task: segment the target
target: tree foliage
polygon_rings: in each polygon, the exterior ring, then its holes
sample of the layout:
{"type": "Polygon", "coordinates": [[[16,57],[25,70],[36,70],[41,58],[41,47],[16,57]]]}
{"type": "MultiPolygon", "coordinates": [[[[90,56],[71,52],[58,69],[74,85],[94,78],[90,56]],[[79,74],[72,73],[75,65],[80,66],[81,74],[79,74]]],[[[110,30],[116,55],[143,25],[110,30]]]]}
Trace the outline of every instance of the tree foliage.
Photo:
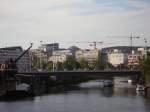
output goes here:
{"type": "Polygon", "coordinates": [[[89,68],[88,63],[86,60],[82,59],[81,59],[79,63],[80,63],[80,68],[83,69],[88,69],[89,68]]]}
{"type": "Polygon", "coordinates": [[[103,70],[104,69],[104,65],[99,61],[95,61],[94,64],[96,70],[103,70]]]}
{"type": "Polygon", "coordinates": [[[47,64],[47,70],[52,70],[53,68],[53,63],[51,62],[47,64]]]}
{"type": "Polygon", "coordinates": [[[56,66],[57,70],[63,70],[64,68],[64,66],[62,62],[57,62],[56,66]]]}
{"type": "Polygon", "coordinates": [[[150,83],[150,53],[147,53],[147,58],[144,58],[144,59],[140,61],[140,65],[141,69],[143,72],[143,78],[144,78],[146,82],[150,83]]]}
{"type": "Polygon", "coordinates": [[[70,58],[63,63],[64,69],[71,70],[77,69],[78,68],[76,60],[74,58],[70,58]]]}

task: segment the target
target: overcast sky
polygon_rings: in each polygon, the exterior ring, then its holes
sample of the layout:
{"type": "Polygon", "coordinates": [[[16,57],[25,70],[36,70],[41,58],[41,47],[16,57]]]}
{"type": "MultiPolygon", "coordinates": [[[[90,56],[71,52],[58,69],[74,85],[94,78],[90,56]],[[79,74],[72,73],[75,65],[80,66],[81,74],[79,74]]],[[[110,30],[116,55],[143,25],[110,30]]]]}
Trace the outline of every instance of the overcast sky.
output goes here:
{"type": "MultiPolygon", "coordinates": [[[[102,41],[106,43],[99,47],[121,45],[130,45],[129,37],[133,32],[133,36],[139,36],[143,38],[138,39],[134,39],[133,45],[144,45],[144,37],[150,42],[150,0],[0,0],[0,47],[12,46],[21,45],[25,48],[32,42],[37,46],[41,40],[45,43],[60,42],[62,47],[67,47],[73,45],[80,45],[74,42],[81,42],[85,41],[89,42],[96,41],[102,41]]],[[[89,47],[89,43],[85,43],[83,44],[79,44],[83,47],[89,47]]]]}

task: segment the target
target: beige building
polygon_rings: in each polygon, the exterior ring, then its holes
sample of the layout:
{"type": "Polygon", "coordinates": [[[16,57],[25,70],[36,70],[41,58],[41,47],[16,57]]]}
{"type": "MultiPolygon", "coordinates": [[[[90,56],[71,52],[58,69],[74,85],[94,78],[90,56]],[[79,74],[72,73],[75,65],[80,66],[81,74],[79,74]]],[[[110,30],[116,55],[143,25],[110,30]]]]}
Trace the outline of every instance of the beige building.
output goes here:
{"type": "Polygon", "coordinates": [[[49,57],[48,61],[51,62],[55,63],[60,62],[64,62],[69,58],[73,57],[72,52],[71,54],[70,50],[57,50],[59,51],[54,51],[52,55],[52,56],[49,57]]]}
{"type": "Polygon", "coordinates": [[[90,63],[92,63],[94,61],[99,61],[100,59],[100,50],[99,49],[95,49],[93,50],[80,50],[76,51],[75,56],[76,60],[79,61],[82,59],[84,59],[90,63]]]}
{"type": "Polygon", "coordinates": [[[31,50],[30,55],[31,60],[31,64],[33,71],[35,68],[35,70],[39,69],[43,69],[43,63],[48,63],[48,57],[46,53],[38,49],[34,49],[36,50],[31,50]]]}

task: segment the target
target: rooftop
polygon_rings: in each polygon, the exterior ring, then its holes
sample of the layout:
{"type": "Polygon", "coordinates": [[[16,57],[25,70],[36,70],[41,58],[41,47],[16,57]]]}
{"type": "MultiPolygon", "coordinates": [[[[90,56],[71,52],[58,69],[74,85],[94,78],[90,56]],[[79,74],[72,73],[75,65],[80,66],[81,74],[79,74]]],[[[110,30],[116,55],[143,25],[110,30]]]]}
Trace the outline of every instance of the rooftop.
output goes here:
{"type": "Polygon", "coordinates": [[[22,47],[20,46],[12,46],[14,47],[10,47],[0,48],[0,50],[15,50],[19,49],[19,50],[23,51],[22,47]]]}

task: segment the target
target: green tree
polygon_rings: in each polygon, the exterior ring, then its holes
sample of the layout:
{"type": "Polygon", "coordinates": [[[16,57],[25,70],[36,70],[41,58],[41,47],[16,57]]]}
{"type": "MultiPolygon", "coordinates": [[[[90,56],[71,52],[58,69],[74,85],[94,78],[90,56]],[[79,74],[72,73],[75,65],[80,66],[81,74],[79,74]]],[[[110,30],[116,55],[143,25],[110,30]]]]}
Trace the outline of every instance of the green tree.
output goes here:
{"type": "Polygon", "coordinates": [[[42,60],[41,63],[41,68],[42,70],[47,69],[47,65],[46,61],[42,60]]]}
{"type": "Polygon", "coordinates": [[[76,60],[74,58],[70,58],[63,63],[64,69],[71,70],[77,69],[78,68],[76,60]]]}
{"type": "Polygon", "coordinates": [[[57,70],[63,70],[64,68],[63,63],[61,62],[57,62],[56,66],[57,70]]]}
{"type": "Polygon", "coordinates": [[[47,65],[47,70],[52,70],[53,68],[53,63],[51,62],[50,61],[47,65]]]}
{"type": "Polygon", "coordinates": [[[147,58],[144,58],[144,59],[140,61],[140,67],[143,72],[143,74],[142,78],[144,78],[147,83],[150,83],[150,53],[147,53],[147,58]]]}
{"type": "Polygon", "coordinates": [[[95,69],[98,70],[103,70],[104,69],[104,65],[99,61],[95,61],[94,64],[95,69]]]}
{"type": "Polygon", "coordinates": [[[93,63],[88,64],[89,69],[92,70],[103,70],[104,68],[104,64],[103,64],[99,61],[93,61],[93,63]]]}
{"type": "Polygon", "coordinates": [[[84,60],[86,59],[81,59],[79,63],[80,63],[80,68],[83,69],[88,69],[89,68],[88,61],[84,60]]]}

